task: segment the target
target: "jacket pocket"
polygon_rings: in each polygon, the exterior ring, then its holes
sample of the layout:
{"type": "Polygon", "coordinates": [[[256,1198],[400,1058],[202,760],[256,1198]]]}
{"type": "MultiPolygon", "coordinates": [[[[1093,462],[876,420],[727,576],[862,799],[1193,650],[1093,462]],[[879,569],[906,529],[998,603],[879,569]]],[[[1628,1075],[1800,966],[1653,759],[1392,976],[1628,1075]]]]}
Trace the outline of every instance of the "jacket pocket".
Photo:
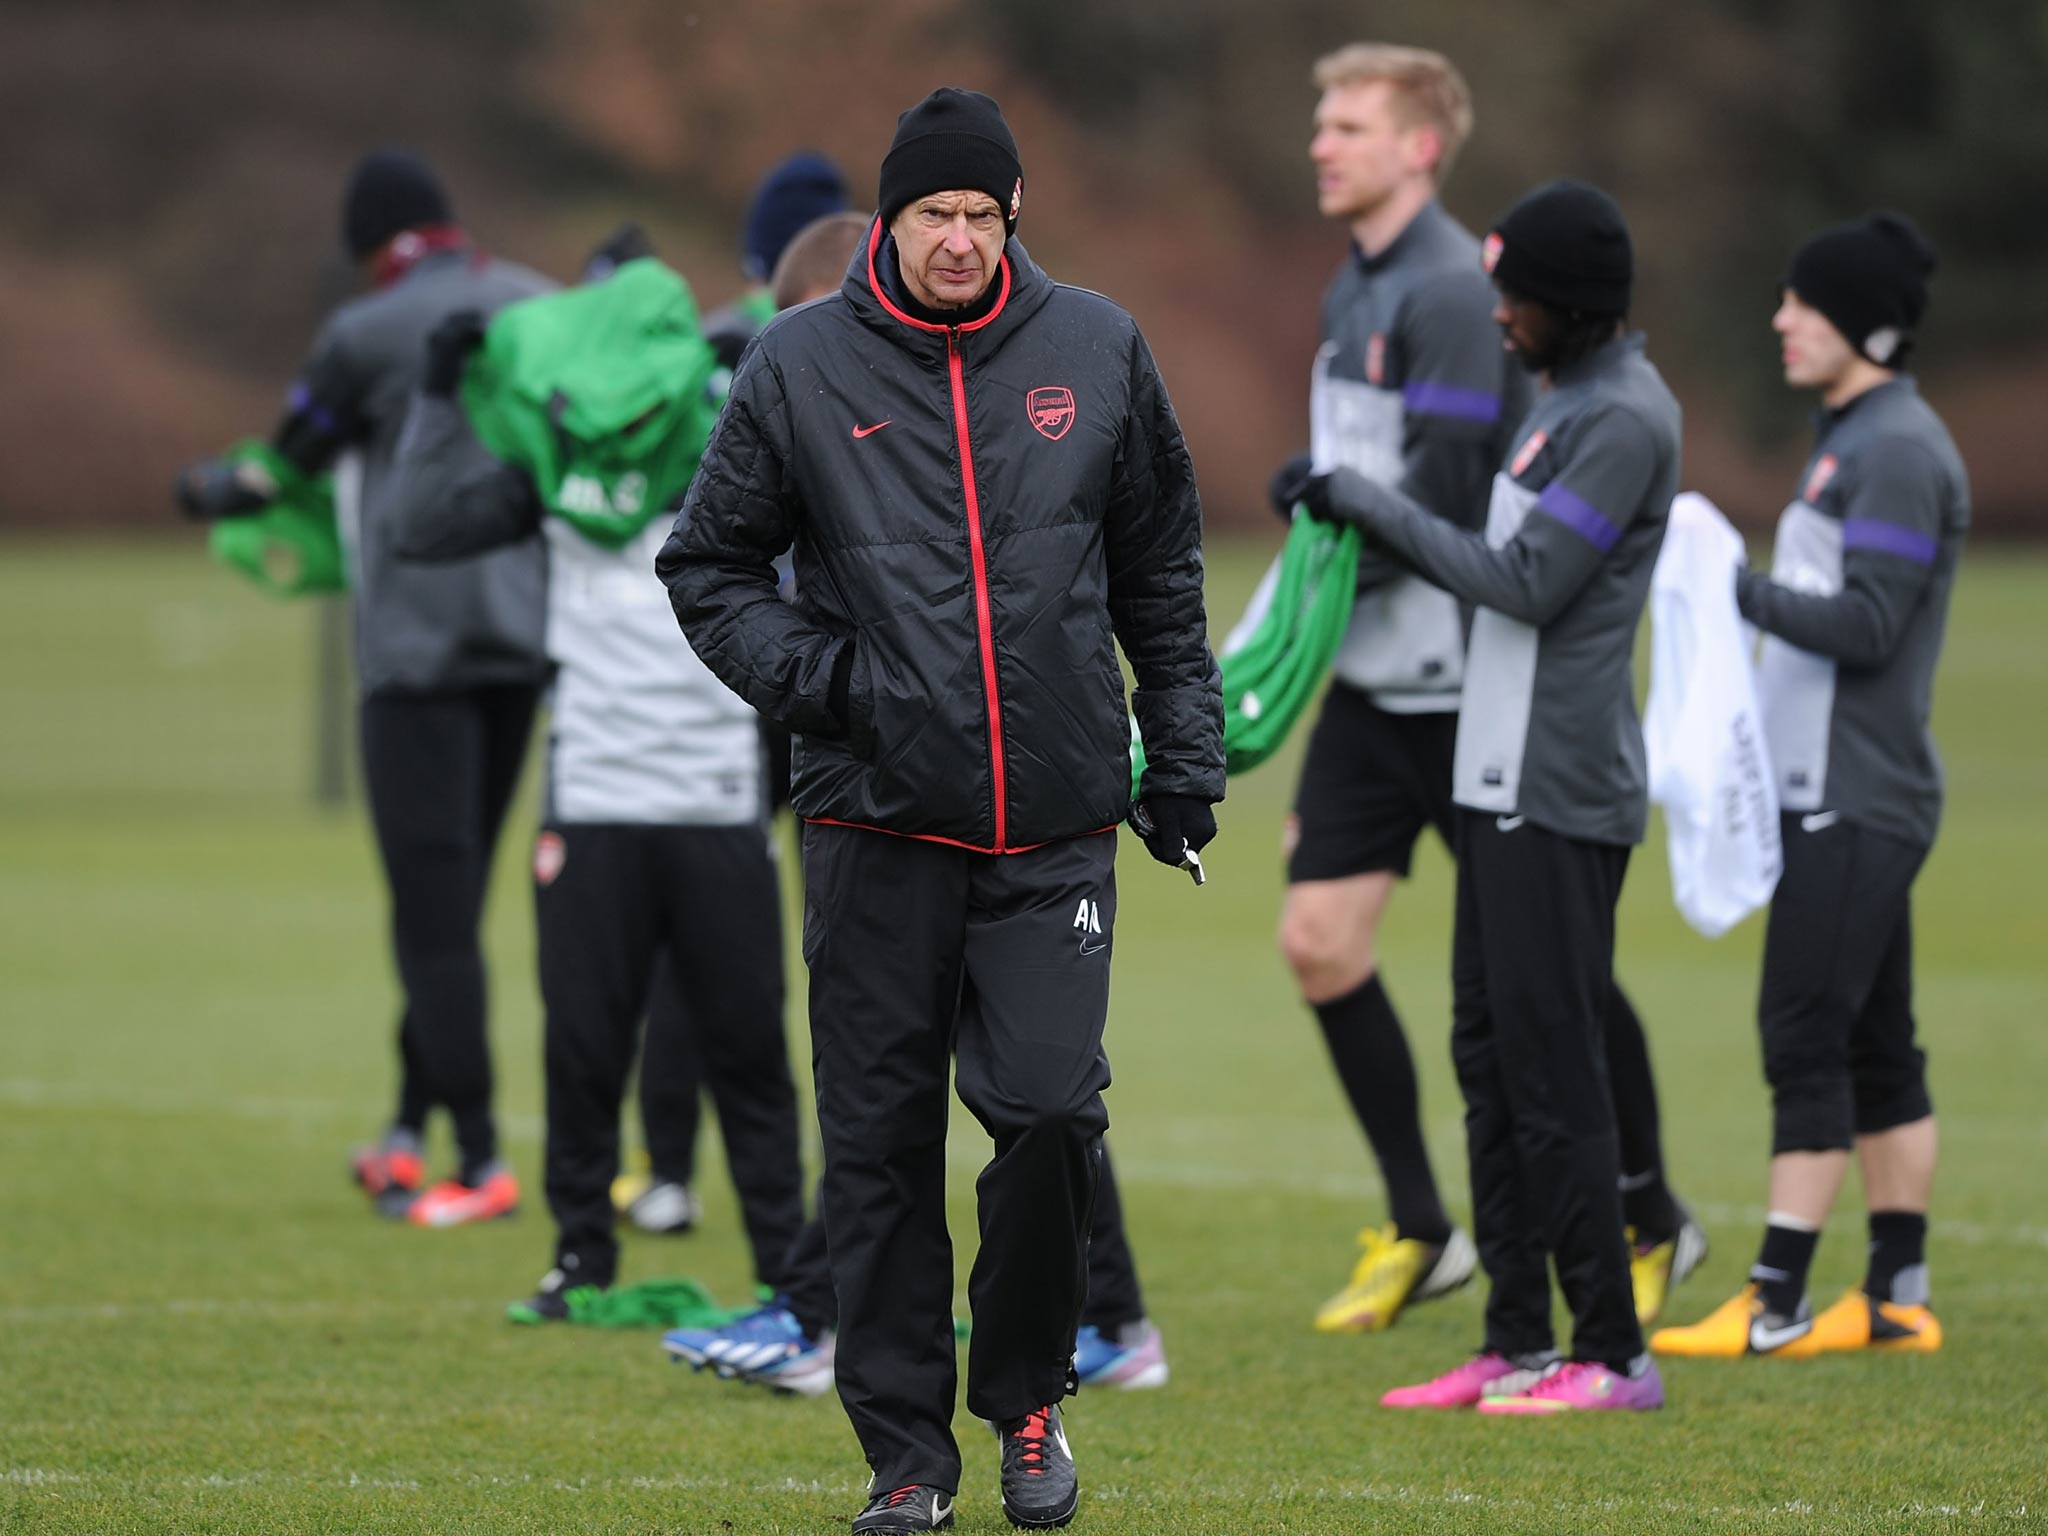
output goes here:
{"type": "Polygon", "coordinates": [[[846,639],[853,653],[846,700],[847,711],[845,744],[849,752],[861,762],[873,764],[876,753],[875,699],[868,649],[860,632],[856,629],[846,639]]]}

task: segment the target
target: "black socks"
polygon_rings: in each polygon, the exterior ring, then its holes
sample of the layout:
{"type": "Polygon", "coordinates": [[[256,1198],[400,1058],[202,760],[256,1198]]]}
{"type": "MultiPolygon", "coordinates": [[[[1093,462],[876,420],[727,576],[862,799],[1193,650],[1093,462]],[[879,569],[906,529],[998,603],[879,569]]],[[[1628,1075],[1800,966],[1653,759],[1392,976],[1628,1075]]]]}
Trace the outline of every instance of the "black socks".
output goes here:
{"type": "Polygon", "coordinates": [[[1872,1299],[1910,1306],[1927,1304],[1929,1297],[1929,1280],[1925,1257],[1927,1222],[1925,1214],[1894,1211],[1872,1211],[1869,1215],[1870,1248],[1866,1275],[1862,1288],[1872,1299]]]}
{"type": "Polygon", "coordinates": [[[1379,1162],[1386,1185],[1390,1217],[1400,1237],[1439,1245],[1449,1239],[1451,1225],[1440,1200],[1424,1143],[1417,1081],[1408,1044],[1384,987],[1376,973],[1351,992],[1314,1007],[1339,1078],[1379,1162]]]}
{"type": "Polygon", "coordinates": [[[1767,1311],[1788,1317],[1796,1314],[1806,1293],[1807,1278],[1820,1233],[1812,1228],[1781,1224],[1782,1219],[1774,1212],[1749,1279],[1758,1284],[1767,1311]]]}

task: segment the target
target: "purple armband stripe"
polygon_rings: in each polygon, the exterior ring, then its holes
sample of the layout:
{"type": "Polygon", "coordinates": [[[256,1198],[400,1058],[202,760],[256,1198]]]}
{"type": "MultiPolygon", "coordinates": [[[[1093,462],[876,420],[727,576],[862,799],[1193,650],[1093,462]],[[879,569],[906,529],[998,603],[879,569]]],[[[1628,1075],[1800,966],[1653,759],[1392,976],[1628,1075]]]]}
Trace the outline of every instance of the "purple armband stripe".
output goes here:
{"type": "Polygon", "coordinates": [[[303,383],[295,383],[288,394],[287,407],[289,414],[306,416],[322,432],[331,438],[341,436],[339,423],[332,413],[318,402],[303,383]]]}
{"type": "Polygon", "coordinates": [[[1559,482],[1554,481],[1539,494],[1536,507],[1547,513],[1584,538],[1603,554],[1610,551],[1620,537],[1621,531],[1591,504],[1559,482]]]}
{"type": "Polygon", "coordinates": [[[1843,546],[1845,550],[1864,549],[1896,555],[1926,566],[1932,566],[1937,558],[1938,544],[1935,538],[1895,524],[1868,518],[1850,518],[1843,522],[1843,546]]]}
{"type": "Polygon", "coordinates": [[[1405,408],[1412,413],[1435,415],[1486,424],[1497,422],[1501,413],[1501,399],[1496,394],[1437,383],[1424,382],[1408,384],[1402,391],[1405,408]]]}

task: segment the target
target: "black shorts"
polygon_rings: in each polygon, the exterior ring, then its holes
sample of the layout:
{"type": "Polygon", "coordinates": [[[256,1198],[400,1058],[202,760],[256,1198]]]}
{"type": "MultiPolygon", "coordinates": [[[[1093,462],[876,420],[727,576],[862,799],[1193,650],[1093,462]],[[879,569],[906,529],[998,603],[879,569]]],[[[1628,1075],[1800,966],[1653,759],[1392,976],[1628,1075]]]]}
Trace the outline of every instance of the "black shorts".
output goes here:
{"type": "Polygon", "coordinates": [[[1774,1100],[1773,1153],[1848,1149],[1856,1135],[1873,1134],[1924,1118],[1933,1112],[1913,1017],[1910,888],[1927,850],[1843,820],[1833,811],[1782,816],[1784,866],[1770,906],[1758,1013],[1765,1069],[1774,1100]]]}
{"type": "Polygon", "coordinates": [[[1457,722],[1455,712],[1400,714],[1377,708],[1363,692],[1340,682],[1331,685],[1308,744],[1287,839],[1288,882],[1337,879],[1384,871],[1407,876],[1415,844],[1426,827],[1434,826],[1448,849],[1453,839],[1452,771],[1457,722]]]}

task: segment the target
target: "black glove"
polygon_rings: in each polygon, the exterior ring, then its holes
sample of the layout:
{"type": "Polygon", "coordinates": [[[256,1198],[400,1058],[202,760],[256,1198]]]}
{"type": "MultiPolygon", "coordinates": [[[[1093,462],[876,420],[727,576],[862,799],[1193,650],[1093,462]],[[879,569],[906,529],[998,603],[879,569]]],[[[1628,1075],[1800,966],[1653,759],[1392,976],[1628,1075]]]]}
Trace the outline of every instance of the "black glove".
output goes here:
{"type": "Polygon", "coordinates": [[[656,254],[654,244],[642,227],[634,222],[628,222],[617,229],[590,254],[585,263],[580,280],[585,283],[601,281],[627,262],[656,254]]]}
{"type": "Polygon", "coordinates": [[[452,397],[460,381],[469,357],[483,342],[486,321],[480,311],[465,309],[449,313],[429,335],[426,342],[427,360],[421,386],[424,394],[440,398],[452,397]]]}
{"type": "Polygon", "coordinates": [[[183,470],[174,485],[174,497],[183,515],[195,520],[210,521],[254,512],[266,505],[268,498],[241,478],[237,466],[220,460],[204,460],[183,470]]]}
{"type": "Polygon", "coordinates": [[[1295,506],[1301,500],[1303,491],[1312,475],[1312,457],[1305,452],[1294,456],[1281,465],[1270,478],[1268,488],[1269,502],[1275,514],[1283,523],[1291,524],[1295,506]]]}
{"type": "Polygon", "coordinates": [[[1354,470],[1341,469],[1311,476],[1303,487],[1300,498],[1310,515],[1332,525],[1357,527],[1371,539],[1373,530],[1364,515],[1361,500],[1372,495],[1375,489],[1374,484],[1354,470]]]}
{"type": "Polygon", "coordinates": [[[1188,796],[1161,795],[1148,797],[1134,804],[1128,820],[1154,859],[1171,867],[1181,867],[1187,849],[1199,852],[1213,840],[1218,830],[1212,806],[1204,800],[1188,796]]]}

